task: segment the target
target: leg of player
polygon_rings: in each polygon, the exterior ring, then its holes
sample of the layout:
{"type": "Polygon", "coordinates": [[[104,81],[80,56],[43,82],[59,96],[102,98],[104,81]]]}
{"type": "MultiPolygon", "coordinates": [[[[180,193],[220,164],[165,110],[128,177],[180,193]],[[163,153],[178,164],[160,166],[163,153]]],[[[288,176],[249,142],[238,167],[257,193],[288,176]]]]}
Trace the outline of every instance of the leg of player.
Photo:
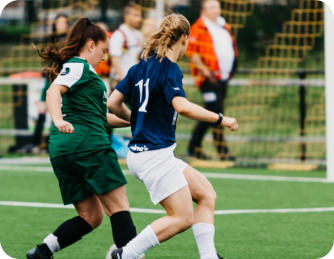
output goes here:
{"type": "Polygon", "coordinates": [[[188,166],[184,172],[185,177],[188,183],[191,194],[193,199],[197,204],[194,215],[194,223],[192,227],[193,231],[199,251],[201,259],[215,259],[220,257],[217,254],[214,242],[214,212],[216,200],[216,194],[210,182],[199,172],[192,167],[188,166]]]}
{"type": "Polygon", "coordinates": [[[128,259],[133,259],[138,258],[139,255],[162,242],[187,229],[193,224],[193,211],[191,195],[188,187],[186,186],[171,195],[159,203],[166,209],[167,216],[158,219],[149,225],[137,235],[137,237],[130,241],[125,247],[118,249],[112,253],[112,258],[121,259],[119,258],[128,259]]]}
{"type": "Polygon", "coordinates": [[[66,247],[74,243],[90,232],[95,228],[101,224],[103,219],[103,209],[102,205],[100,201],[96,195],[93,195],[75,204],[75,208],[78,212],[78,216],[68,220],[61,224],[55,231],[44,238],[43,243],[32,249],[27,255],[27,259],[45,259],[52,258],[53,253],[66,247]]]}
{"type": "Polygon", "coordinates": [[[113,236],[114,241],[117,247],[121,247],[125,246],[128,242],[136,236],[136,229],[134,225],[130,214],[130,210],[129,203],[127,198],[125,185],[115,189],[102,195],[99,195],[99,199],[100,199],[103,205],[104,209],[106,213],[110,218],[113,236]]]}

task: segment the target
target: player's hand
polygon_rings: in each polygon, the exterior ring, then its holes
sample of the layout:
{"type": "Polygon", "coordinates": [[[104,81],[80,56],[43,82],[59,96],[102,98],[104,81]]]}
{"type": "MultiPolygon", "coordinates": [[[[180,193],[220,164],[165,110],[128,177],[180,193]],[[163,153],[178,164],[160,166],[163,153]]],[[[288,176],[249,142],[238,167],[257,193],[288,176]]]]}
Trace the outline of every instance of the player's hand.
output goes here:
{"type": "Polygon", "coordinates": [[[235,118],[231,117],[224,116],[222,122],[222,126],[227,127],[232,131],[236,131],[238,128],[237,120],[235,118]]]}
{"type": "Polygon", "coordinates": [[[71,123],[68,122],[63,120],[58,120],[60,121],[54,121],[55,126],[56,126],[61,133],[63,133],[72,134],[74,131],[74,129],[71,123]]]}

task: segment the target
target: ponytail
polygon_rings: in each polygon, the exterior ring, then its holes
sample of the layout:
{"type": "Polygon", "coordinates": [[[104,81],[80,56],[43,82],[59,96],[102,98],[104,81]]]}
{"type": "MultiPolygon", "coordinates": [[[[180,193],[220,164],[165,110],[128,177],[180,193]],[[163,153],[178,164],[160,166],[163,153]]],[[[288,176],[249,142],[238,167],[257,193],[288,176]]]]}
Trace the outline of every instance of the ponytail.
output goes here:
{"type": "Polygon", "coordinates": [[[189,35],[190,27],[189,21],[182,15],[178,14],[172,14],[165,17],[159,28],[157,32],[156,32],[150,37],[146,43],[143,51],[141,56],[145,61],[150,55],[157,54],[161,61],[166,55],[168,50],[180,39],[182,35],[189,35]]]}
{"type": "Polygon", "coordinates": [[[65,46],[59,50],[54,47],[49,46],[42,50],[38,50],[38,54],[42,57],[41,58],[47,61],[51,61],[51,65],[45,68],[43,71],[49,78],[51,82],[56,78],[59,73],[61,69],[63,64],[66,63],[71,57],[78,56],[83,46],[84,46],[88,39],[92,40],[96,43],[99,41],[104,41],[107,37],[106,32],[97,25],[93,23],[87,18],[80,18],[76,23],[68,35],[65,42],[65,46]]]}

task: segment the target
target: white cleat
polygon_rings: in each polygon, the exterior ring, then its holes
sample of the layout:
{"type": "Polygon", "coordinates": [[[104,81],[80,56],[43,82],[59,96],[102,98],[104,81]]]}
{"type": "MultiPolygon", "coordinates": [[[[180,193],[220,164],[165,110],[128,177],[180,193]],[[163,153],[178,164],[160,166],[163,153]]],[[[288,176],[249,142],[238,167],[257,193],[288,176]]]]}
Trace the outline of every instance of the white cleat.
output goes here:
{"type": "MultiPolygon", "coordinates": [[[[113,245],[111,245],[106,255],[105,259],[112,259],[111,255],[113,251],[117,249],[117,247],[114,243],[113,245]]],[[[139,256],[138,259],[145,259],[145,254],[143,254],[139,256]]]]}

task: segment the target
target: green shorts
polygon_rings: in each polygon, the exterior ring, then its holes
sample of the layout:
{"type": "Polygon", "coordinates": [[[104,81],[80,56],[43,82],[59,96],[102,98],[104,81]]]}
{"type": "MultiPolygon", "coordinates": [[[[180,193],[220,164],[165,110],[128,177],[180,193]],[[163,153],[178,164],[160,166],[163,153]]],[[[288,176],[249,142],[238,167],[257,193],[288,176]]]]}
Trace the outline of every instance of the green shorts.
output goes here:
{"type": "Polygon", "coordinates": [[[118,163],[116,152],[111,148],[107,148],[107,149],[78,153],[55,157],[56,158],[51,159],[51,163],[55,174],[58,179],[62,197],[64,204],[76,203],[94,194],[103,194],[126,184],[126,180],[118,163]]]}

